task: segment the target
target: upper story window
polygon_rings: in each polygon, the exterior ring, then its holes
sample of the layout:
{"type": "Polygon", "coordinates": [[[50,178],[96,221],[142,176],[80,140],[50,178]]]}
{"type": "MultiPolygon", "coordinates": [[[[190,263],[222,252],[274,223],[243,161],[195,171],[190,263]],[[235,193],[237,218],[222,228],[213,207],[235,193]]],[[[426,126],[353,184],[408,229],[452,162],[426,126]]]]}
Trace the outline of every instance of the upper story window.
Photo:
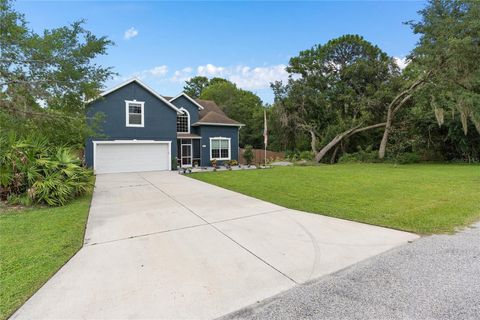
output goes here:
{"type": "Polygon", "coordinates": [[[190,116],[187,110],[186,110],[182,108],[180,110],[184,113],[182,114],[177,114],[177,132],[180,133],[190,133],[190,116]]]}
{"type": "Polygon", "coordinates": [[[126,103],[126,126],[129,127],[144,127],[144,102],[133,100],[135,101],[125,101],[126,103]]]}

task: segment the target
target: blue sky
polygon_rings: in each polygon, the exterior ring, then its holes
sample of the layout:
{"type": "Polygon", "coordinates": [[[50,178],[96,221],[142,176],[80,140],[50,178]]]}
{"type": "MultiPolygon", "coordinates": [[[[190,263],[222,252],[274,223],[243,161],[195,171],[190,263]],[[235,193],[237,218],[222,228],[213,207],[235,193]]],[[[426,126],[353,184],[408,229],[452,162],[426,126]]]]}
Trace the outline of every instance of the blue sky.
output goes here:
{"type": "Polygon", "coordinates": [[[300,51],[347,33],[360,34],[392,56],[404,58],[414,46],[417,39],[403,21],[419,19],[417,12],[425,5],[425,1],[390,1],[284,2],[207,2],[201,1],[185,2],[71,1],[19,1],[14,5],[19,11],[24,13],[32,28],[38,32],[45,28],[59,27],[79,19],[87,19],[86,28],[98,35],[105,35],[116,43],[110,48],[107,55],[98,59],[101,64],[114,67],[119,76],[108,82],[108,87],[136,75],[163,95],[174,95],[181,91],[185,80],[195,75],[220,76],[234,81],[238,86],[256,93],[266,102],[271,102],[273,98],[269,85],[270,81],[287,79],[284,68],[290,58],[300,51]]]}

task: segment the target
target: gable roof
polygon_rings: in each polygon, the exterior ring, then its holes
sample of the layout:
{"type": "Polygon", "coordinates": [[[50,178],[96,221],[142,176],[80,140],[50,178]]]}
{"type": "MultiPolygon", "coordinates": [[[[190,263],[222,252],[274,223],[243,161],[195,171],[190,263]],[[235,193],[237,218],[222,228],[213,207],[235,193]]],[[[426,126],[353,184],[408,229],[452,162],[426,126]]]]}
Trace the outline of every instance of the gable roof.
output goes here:
{"type": "MultiPolygon", "coordinates": [[[[135,82],[153,95],[178,113],[182,113],[181,110],[174,105],[164,97],[160,95],[147,85],[137,78],[132,78],[122,83],[105,91],[101,93],[99,97],[103,97],[129,84],[135,82]]],[[[91,100],[88,102],[90,103],[99,98],[96,98],[91,100]]]]}
{"type": "MultiPolygon", "coordinates": [[[[203,108],[199,110],[199,120],[191,125],[193,126],[206,125],[215,125],[220,126],[224,125],[229,126],[245,126],[241,123],[228,117],[223,111],[215,102],[211,100],[197,99],[192,99],[187,94],[182,93],[187,97],[203,108]]],[[[165,99],[172,101],[176,99],[176,97],[175,98],[164,96],[165,99]]],[[[177,95],[177,97],[181,96],[183,94],[177,95]]]]}
{"type": "Polygon", "coordinates": [[[228,117],[214,101],[208,100],[199,99],[195,99],[199,104],[203,106],[203,110],[199,111],[199,120],[191,126],[204,125],[217,125],[240,126],[245,126],[241,123],[228,117]]]}
{"type": "Polygon", "coordinates": [[[201,105],[193,99],[183,92],[174,97],[169,99],[167,99],[171,102],[177,99],[182,96],[186,98],[195,105],[201,110],[203,109],[203,106],[201,105]]]}

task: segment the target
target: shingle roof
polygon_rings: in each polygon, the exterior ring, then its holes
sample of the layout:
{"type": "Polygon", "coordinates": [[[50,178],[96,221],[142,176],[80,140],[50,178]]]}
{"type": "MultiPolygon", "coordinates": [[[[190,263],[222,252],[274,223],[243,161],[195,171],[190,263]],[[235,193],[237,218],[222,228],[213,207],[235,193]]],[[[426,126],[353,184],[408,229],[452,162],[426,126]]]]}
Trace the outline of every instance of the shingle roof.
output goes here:
{"type": "Polygon", "coordinates": [[[219,125],[223,124],[239,126],[244,125],[239,122],[228,117],[218,106],[214,101],[208,100],[199,99],[195,99],[197,103],[199,103],[204,109],[199,111],[199,118],[198,122],[192,125],[211,124],[219,124],[219,125]]]}
{"type": "MultiPolygon", "coordinates": [[[[228,117],[214,101],[211,100],[193,99],[204,108],[199,111],[199,121],[191,125],[196,126],[204,124],[222,125],[223,124],[233,126],[242,126],[243,124],[228,117]]],[[[165,99],[170,100],[174,97],[164,96],[165,99]]]]}

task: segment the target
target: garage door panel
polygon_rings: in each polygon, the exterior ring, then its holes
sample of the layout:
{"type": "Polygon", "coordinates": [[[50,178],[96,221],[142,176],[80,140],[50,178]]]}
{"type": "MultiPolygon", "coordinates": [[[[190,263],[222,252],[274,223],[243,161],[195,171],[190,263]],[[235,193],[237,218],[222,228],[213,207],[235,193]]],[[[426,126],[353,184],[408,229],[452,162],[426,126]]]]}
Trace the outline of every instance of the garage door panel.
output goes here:
{"type": "Polygon", "coordinates": [[[100,143],[96,145],[95,160],[95,169],[96,173],[134,172],[164,170],[169,170],[170,159],[169,156],[169,143],[100,143]]]}

